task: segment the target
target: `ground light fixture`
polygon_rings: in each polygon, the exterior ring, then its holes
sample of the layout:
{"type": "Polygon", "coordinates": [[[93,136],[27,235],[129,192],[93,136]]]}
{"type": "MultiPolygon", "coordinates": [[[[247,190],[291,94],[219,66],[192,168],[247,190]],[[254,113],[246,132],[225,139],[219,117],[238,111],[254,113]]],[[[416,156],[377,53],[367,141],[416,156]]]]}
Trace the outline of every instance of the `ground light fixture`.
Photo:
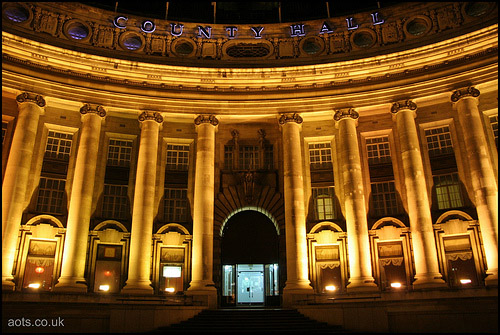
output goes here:
{"type": "Polygon", "coordinates": [[[40,288],[40,283],[31,283],[27,286],[30,288],[36,289],[40,288]]]}
{"type": "Polygon", "coordinates": [[[325,285],[325,290],[329,292],[332,292],[336,290],[336,287],[333,285],[327,285],[326,287],[325,285]]]}
{"type": "Polygon", "coordinates": [[[99,290],[102,291],[106,292],[109,291],[110,287],[111,286],[104,284],[106,285],[99,285],[99,290]]]}
{"type": "Polygon", "coordinates": [[[460,283],[464,285],[472,283],[471,282],[471,280],[469,279],[460,279],[460,283]]]}
{"type": "Polygon", "coordinates": [[[402,284],[398,282],[393,282],[390,284],[392,288],[401,288],[402,286],[402,284]]]}

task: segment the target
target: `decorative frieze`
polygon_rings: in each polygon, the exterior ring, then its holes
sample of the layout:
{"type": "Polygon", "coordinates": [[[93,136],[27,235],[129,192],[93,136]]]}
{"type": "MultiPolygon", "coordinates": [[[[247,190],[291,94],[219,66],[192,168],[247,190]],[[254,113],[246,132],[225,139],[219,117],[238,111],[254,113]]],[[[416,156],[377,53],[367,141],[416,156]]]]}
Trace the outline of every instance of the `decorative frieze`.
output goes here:
{"type": "Polygon", "coordinates": [[[351,118],[355,120],[359,118],[359,113],[354,110],[353,108],[348,108],[350,109],[344,109],[338,110],[335,112],[334,119],[335,121],[339,121],[346,118],[351,118]]]}
{"type": "Polygon", "coordinates": [[[195,125],[199,125],[203,123],[209,123],[214,126],[217,126],[219,122],[215,115],[199,115],[194,121],[195,125]]]}
{"type": "Polygon", "coordinates": [[[159,112],[145,111],[144,111],[139,115],[138,120],[141,122],[148,120],[153,120],[159,123],[161,123],[163,122],[163,118],[159,112]]]}
{"type": "Polygon", "coordinates": [[[106,116],[106,112],[104,108],[102,106],[98,105],[94,105],[87,103],[85,105],[81,107],[80,112],[81,114],[94,113],[100,116],[100,117],[104,117],[106,116]]]}
{"type": "Polygon", "coordinates": [[[39,107],[43,107],[47,104],[46,103],[44,99],[41,95],[35,94],[36,93],[23,92],[16,97],[16,101],[20,103],[25,102],[31,102],[36,103],[39,107]]]}
{"type": "Polygon", "coordinates": [[[461,98],[470,96],[474,97],[478,97],[480,95],[480,91],[474,87],[470,86],[471,87],[464,88],[454,91],[451,97],[451,102],[456,102],[461,99],[461,98]]]}
{"type": "Polygon", "coordinates": [[[401,110],[406,109],[413,110],[413,111],[417,109],[417,104],[410,100],[406,100],[406,101],[397,102],[393,103],[392,107],[391,108],[391,113],[395,114],[401,110]]]}
{"type": "Polygon", "coordinates": [[[294,122],[298,124],[301,124],[303,121],[302,117],[297,113],[284,113],[280,115],[279,123],[280,125],[284,125],[286,123],[290,122],[294,122]]]}

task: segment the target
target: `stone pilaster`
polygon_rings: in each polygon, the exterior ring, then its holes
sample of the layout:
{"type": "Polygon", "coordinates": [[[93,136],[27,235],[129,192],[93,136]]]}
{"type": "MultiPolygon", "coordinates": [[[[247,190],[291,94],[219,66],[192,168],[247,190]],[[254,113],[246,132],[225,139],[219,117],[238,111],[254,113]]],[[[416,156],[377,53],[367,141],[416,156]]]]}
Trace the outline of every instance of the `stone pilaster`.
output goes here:
{"type": "Polygon", "coordinates": [[[134,294],[153,294],[150,277],[152,246],[152,235],[154,215],[154,204],[159,133],[160,128],[163,122],[163,118],[160,113],[145,111],[140,114],[138,118],[141,127],[141,131],[136,176],[136,181],[133,204],[129,265],[127,281],[121,293],[134,294]]]}
{"type": "Polygon", "coordinates": [[[473,197],[477,212],[483,241],[487,267],[485,284],[489,286],[498,286],[498,188],[496,183],[491,160],[488,154],[486,136],[483,129],[482,116],[478,108],[478,98],[480,94],[479,90],[473,87],[469,87],[455,91],[452,95],[451,99],[457,112],[460,125],[462,129],[467,157],[466,161],[470,169],[470,177],[474,195],[473,197]]]}
{"type": "Polygon", "coordinates": [[[92,210],[92,200],[97,162],[102,121],[106,114],[104,107],[86,104],[80,110],[82,123],[81,132],[70,199],[66,234],[62,262],[61,275],[54,289],[55,291],[74,292],[86,292],[88,287],[84,277],[90,219],[92,210]]]}
{"type": "Polygon", "coordinates": [[[424,167],[420,150],[420,146],[415,123],[417,105],[413,102],[408,100],[407,101],[394,103],[391,109],[396,125],[401,147],[401,154],[408,205],[408,211],[413,248],[415,267],[415,279],[413,286],[415,289],[442,286],[446,285],[439,270],[435,239],[433,230],[430,206],[425,179],[424,167]]]}
{"type": "Polygon", "coordinates": [[[288,113],[280,115],[279,124],[281,125],[283,148],[284,194],[285,212],[286,255],[287,263],[287,278],[283,292],[283,302],[285,306],[293,304],[294,301],[304,295],[313,293],[308,276],[308,265],[306,231],[306,222],[304,198],[303,164],[301,140],[301,124],[303,121],[300,115],[296,113],[288,113]]]}
{"type": "Polygon", "coordinates": [[[18,107],[19,111],[17,118],[16,127],[13,136],[9,155],[3,180],[2,191],[2,289],[9,290],[13,290],[15,286],[12,273],[18,235],[25,203],[26,192],[36,137],[39,119],[45,105],[45,101],[42,96],[32,93],[25,92],[17,96],[18,107]]]}
{"type": "Polygon", "coordinates": [[[194,195],[192,261],[192,279],[187,294],[207,296],[209,306],[216,305],[217,292],[213,280],[213,229],[214,219],[215,145],[215,137],[219,120],[213,115],[200,115],[194,120],[197,132],[194,195]]]}
{"type": "Polygon", "coordinates": [[[344,191],[345,213],[346,218],[350,274],[349,283],[347,287],[348,292],[367,291],[373,291],[377,289],[372,273],[371,257],[368,233],[367,213],[366,209],[362,174],[358,140],[356,127],[359,114],[354,110],[350,108],[336,111],[334,118],[339,132],[338,134],[340,150],[340,160],[341,172],[343,177],[344,191]]]}

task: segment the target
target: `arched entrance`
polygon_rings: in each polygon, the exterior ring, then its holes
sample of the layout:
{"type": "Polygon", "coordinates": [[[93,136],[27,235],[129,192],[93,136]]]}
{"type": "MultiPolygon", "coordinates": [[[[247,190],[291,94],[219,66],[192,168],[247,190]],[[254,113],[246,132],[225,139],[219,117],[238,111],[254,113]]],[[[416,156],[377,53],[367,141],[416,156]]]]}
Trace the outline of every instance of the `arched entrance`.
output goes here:
{"type": "Polygon", "coordinates": [[[279,305],[279,244],[278,233],[275,226],[269,217],[260,212],[252,210],[245,210],[232,215],[223,227],[221,243],[222,285],[222,299],[221,304],[226,306],[255,305],[279,305]]]}

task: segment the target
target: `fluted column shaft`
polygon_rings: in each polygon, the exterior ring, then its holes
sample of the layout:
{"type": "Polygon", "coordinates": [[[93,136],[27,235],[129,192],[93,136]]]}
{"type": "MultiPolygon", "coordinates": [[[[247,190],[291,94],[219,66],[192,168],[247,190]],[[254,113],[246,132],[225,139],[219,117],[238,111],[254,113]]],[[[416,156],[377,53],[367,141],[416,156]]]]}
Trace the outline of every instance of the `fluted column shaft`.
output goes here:
{"type": "Polygon", "coordinates": [[[17,240],[25,202],[26,193],[39,119],[45,105],[45,101],[41,96],[30,93],[22,93],[17,98],[19,111],[4,176],[2,188],[2,288],[11,290],[15,288],[12,274],[17,240]]]}
{"type": "Polygon", "coordinates": [[[421,154],[416,125],[414,120],[415,116],[416,104],[407,100],[404,104],[395,103],[392,108],[392,112],[395,116],[396,123],[401,149],[401,154],[408,205],[408,210],[412,240],[415,265],[415,281],[412,286],[415,288],[423,288],[435,286],[441,286],[445,284],[439,271],[438,261],[430,207],[425,178],[424,168],[421,154]]]}
{"type": "Polygon", "coordinates": [[[467,162],[470,168],[470,174],[471,182],[474,194],[474,200],[478,216],[485,252],[487,267],[487,276],[484,282],[488,285],[497,285],[498,281],[498,189],[495,181],[495,177],[488,153],[488,148],[485,134],[483,129],[481,113],[478,108],[478,101],[479,91],[473,87],[469,87],[468,89],[455,91],[452,97],[452,100],[458,113],[459,122],[461,126],[467,155],[467,162]]]}
{"type": "Polygon", "coordinates": [[[350,273],[349,284],[347,287],[348,291],[355,291],[374,290],[377,288],[372,275],[372,271],[369,240],[368,233],[367,214],[365,202],[364,191],[358,140],[356,131],[358,113],[350,108],[349,110],[337,111],[334,118],[337,122],[340,151],[340,157],[341,171],[343,176],[344,196],[349,258],[349,267],[350,273]]]}
{"type": "Polygon", "coordinates": [[[298,114],[283,114],[278,122],[282,125],[283,155],[284,197],[285,213],[286,250],[287,268],[287,278],[284,292],[298,292],[306,290],[304,293],[312,293],[312,289],[308,276],[308,264],[306,230],[306,222],[304,198],[303,164],[301,146],[301,139],[300,135],[302,119],[298,114]]]}
{"type": "Polygon", "coordinates": [[[128,278],[122,292],[129,294],[153,294],[153,289],[151,283],[150,273],[152,246],[152,235],[154,215],[154,203],[159,134],[160,127],[163,121],[163,117],[159,113],[153,112],[144,112],[138,117],[141,124],[141,131],[137,166],[135,190],[134,194],[133,205],[128,278]]]}
{"type": "Polygon", "coordinates": [[[55,287],[55,291],[85,292],[87,288],[86,282],[84,277],[90,219],[92,212],[92,202],[101,128],[103,118],[106,114],[102,106],[92,107],[87,103],[80,111],[82,121],[81,132],[70,199],[67,225],[62,262],[61,275],[55,287]]]}
{"type": "Polygon", "coordinates": [[[213,280],[213,230],[214,210],[215,138],[218,122],[217,118],[212,115],[200,115],[195,120],[197,134],[196,151],[196,159],[194,193],[193,230],[192,263],[192,280],[190,284],[189,290],[194,291],[216,291],[213,280]]]}

